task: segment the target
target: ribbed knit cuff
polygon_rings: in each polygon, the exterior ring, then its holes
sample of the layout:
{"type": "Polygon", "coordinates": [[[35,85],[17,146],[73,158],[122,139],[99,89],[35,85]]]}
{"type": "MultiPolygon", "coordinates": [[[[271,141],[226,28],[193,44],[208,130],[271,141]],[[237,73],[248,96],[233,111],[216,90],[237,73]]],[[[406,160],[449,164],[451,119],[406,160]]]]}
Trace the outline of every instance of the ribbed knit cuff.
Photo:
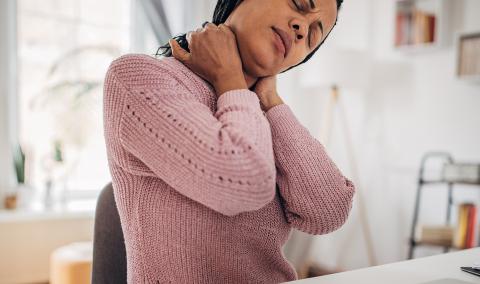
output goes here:
{"type": "Polygon", "coordinates": [[[219,97],[217,101],[217,108],[219,109],[224,106],[231,105],[238,105],[238,104],[251,106],[256,107],[260,110],[260,105],[258,96],[253,92],[247,89],[239,89],[235,90],[231,90],[226,92],[219,97]]]}
{"type": "Polygon", "coordinates": [[[274,131],[282,129],[291,130],[295,129],[295,125],[299,123],[297,119],[291,109],[287,104],[283,103],[275,106],[269,109],[265,114],[265,115],[271,126],[274,131]]]}

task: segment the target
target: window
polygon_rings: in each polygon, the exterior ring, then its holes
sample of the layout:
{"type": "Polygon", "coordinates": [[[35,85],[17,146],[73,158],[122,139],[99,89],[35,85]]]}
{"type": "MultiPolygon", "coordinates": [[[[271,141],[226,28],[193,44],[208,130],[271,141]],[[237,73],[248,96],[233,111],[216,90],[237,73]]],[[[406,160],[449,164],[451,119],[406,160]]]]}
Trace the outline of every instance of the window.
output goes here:
{"type": "Polygon", "coordinates": [[[102,102],[103,80],[109,64],[116,57],[129,51],[130,44],[130,0],[79,0],[18,0],[18,73],[19,140],[26,157],[25,181],[35,188],[44,188],[50,180],[54,188],[75,191],[99,190],[111,180],[104,143],[102,102]]]}

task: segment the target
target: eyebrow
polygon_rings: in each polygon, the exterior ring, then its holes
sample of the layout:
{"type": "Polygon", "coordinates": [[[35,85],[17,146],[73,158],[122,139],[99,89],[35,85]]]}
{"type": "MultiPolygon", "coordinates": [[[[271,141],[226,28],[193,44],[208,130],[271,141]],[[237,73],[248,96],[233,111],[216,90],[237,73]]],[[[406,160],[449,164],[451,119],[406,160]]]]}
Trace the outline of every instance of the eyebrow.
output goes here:
{"type": "MultiPolygon", "coordinates": [[[[313,10],[316,8],[315,0],[309,0],[310,6],[312,11],[313,10]]],[[[322,33],[322,38],[324,34],[323,24],[321,20],[320,21],[319,19],[318,24],[322,33]]]]}

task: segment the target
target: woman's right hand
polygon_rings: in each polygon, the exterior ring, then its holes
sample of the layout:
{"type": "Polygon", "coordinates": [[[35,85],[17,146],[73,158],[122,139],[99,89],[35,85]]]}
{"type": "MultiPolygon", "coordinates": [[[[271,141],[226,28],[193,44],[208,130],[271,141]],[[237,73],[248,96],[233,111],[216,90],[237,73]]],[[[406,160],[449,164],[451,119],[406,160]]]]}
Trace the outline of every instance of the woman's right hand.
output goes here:
{"type": "Polygon", "coordinates": [[[211,23],[207,23],[204,28],[189,32],[187,36],[190,52],[188,52],[181,47],[176,40],[172,39],[169,42],[172,49],[172,55],[188,67],[194,72],[209,82],[215,88],[217,97],[230,90],[241,89],[247,89],[247,84],[243,73],[242,64],[238,50],[235,34],[228,26],[221,24],[217,26],[211,23]]]}

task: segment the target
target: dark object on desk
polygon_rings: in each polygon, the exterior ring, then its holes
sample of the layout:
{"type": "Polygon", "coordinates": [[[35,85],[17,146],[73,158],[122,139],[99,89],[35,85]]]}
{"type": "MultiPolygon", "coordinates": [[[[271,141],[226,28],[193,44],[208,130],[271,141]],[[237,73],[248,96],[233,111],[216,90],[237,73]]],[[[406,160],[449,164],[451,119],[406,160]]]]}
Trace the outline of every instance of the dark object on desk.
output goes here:
{"type": "Polygon", "coordinates": [[[475,275],[480,277],[480,269],[476,269],[471,267],[460,267],[461,270],[475,275]]]}
{"type": "Polygon", "coordinates": [[[102,190],[98,198],[95,214],[93,245],[92,279],[91,284],[120,284],[127,283],[126,248],[125,250],[124,238],[118,213],[114,197],[112,184],[108,183],[102,190]]]}

